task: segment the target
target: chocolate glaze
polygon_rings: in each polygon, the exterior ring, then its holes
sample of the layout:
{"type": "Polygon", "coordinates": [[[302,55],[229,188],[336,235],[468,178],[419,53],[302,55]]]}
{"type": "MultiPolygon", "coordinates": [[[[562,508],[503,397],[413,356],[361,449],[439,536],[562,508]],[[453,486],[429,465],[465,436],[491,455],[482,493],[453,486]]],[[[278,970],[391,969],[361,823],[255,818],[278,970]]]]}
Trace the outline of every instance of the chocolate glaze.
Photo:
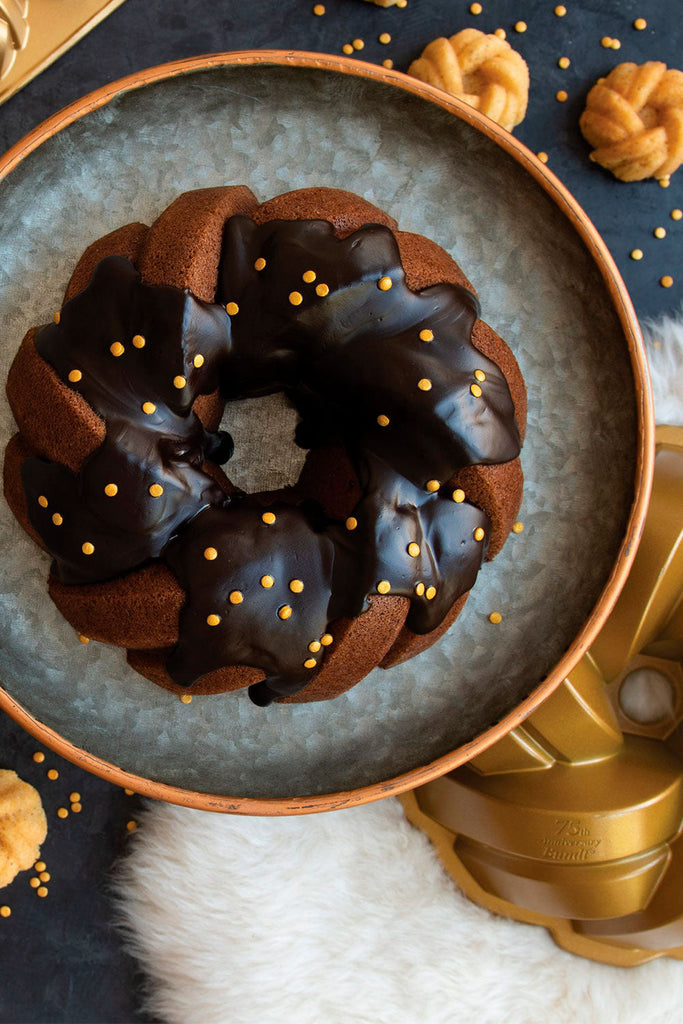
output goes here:
{"type": "Polygon", "coordinates": [[[223,665],[244,664],[261,668],[268,677],[249,691],[259,705],[298,691],[315,676],[325,651],[309,651],[338,618],[359,615],[378,591],[411,598],[407,624],[415,633],[428,633],[441,622],[457,598],[472,586],[486,549],[489,521],[483,511],[440,490],[426,491],[427,480],[447,481],[464,465],[509,461],[521,449],[512,402],[503,373],[472,346],[469,336],[478,311],[475,297],[456,285],[438,285],[413,294],[407,287],[392,231],[372,224],[339,241],[325,221],[272,221],[261,226],[241,215],[226,224],[216,304],[207,304],[178,289],[145,285],[130,261],[114,256],[101,261],[88,288],[65,305],[59,323],[40,330],[36,348],[66,385],[77,390],[106,424],[106,440],[75,474],[62,465],[37,458],[26,460],[22,472],[31,523],[55,558],[54,572],[63,583],[102,581],[161,557],[175,574],[188,597],[181,616],[179,640],[168,661],[169,675],[182,687],[223,665]],[[219,387],[227,400],[283,390],[300,415],[297,440],[304,448],[343,442],[358,476],[362,496],[353,512],[356,528],[327,518],[315,502],[273,503],[267,495],[226,494],[201,467],[206,459],[228,457],[230,437],[206,433],[191,407],[196,397],[219,387]],[[475,369],[485,374],[477,396],[475,369]],[[433,341],[419,339],[425,328],[433,332],[433,341]],[[110,482],[119,488],[113,497],[104,492],[110,482]],[[276,517],[269,525],[261,518],[266,510],[276,517]],[[382,278],[392,281],[387,291],[377,285],[382,278]]]}

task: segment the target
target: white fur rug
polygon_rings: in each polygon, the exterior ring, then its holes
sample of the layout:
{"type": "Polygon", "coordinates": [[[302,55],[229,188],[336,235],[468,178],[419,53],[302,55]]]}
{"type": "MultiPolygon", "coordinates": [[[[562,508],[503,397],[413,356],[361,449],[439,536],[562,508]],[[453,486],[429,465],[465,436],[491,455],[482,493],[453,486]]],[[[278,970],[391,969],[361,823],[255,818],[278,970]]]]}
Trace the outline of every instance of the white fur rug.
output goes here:
{"type": "MultiPolygon", "coordinates": [[[[427,839],[405,821],[400,803],[390,798],[374,805],[304,818],[257,819],[218,815],[148,802],[126,858],[118,866],[115,878],[118,908],[132,948],[150,978],[149,1010],[166,1024],[490,1024],[612,1024],[673,1022],[681,1020],[683,1001],[683,962],[661,959],[635,969],[612,968],[582,960],[557,948],[543,929],[496,917],[469,902],[443,871],[427,839]]],[[[658,422],[683,425],[683,320],[669,319],[647,329],[658,422]]]]}

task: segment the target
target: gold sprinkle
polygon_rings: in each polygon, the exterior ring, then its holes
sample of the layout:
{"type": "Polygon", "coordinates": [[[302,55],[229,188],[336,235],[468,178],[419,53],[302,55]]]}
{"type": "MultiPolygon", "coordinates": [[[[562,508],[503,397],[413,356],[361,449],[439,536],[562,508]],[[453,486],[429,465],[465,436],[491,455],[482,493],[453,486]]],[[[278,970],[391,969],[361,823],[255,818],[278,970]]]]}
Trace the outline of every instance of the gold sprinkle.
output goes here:
{"type": "Polygon", "coordinates": [[[390,582],[386,580],[380,580],[377,585],[377,591],[381,594],[386,594],[390,592],[391,588],[390,582]]]}
{"type": "Polygon", "coordinates": [[[657,180],[660,187],[664,188],[668,188],[670,184],[670,180],[669,176],[665,176],[657,180]]]}
{"type": "Polygon", "coordinates": [[[308,270],[303,273],[302,280],[306,283],[313,283],[316,279],[316,273],[312,270],[308,270]]]}
{"type": "Polygon", "coordinates": [[[185,377],[181,375],[176,375],[173,380],[173,384],[176,389],[182,389],[186,386],[187,382],[185,377]]]}
{"type": "Polygon", "coordinates": [[[119,357],[123,355],[125,351],[124,345],[119,342],[115,342],[111,344],[110,349],[111,354],[115,357],[119,357]]]}
{"type": "Polygon", "coordinates": [[[290,618],[292,614],[292,607],[286,604],[280,607],[277,612],[279,619],[286,620],[290,618]]]}
{"type": "Polygon", "coordinates": [[[674,208],[670,213],[670,219],[677,221],[683,219],[683,211],[678,208],[674,208]]]}
{"type": "Polygon", "coordinates": [[[630,251],[630,258],[634,260],[638,261],[642,259],[644,255],[642,249],[637,248],[630,251]]]}
{"type": "Polygon", "coordinates": [[[315,290],[317,295],[320,297],[324,297],[328,295],[330,290],[328,285],[324,283],[321,283],[317,285],[315,290]]]}
{"type": "Polygon", "coordinates": [[[129,820],[126,824],[126,830],[131,833],[137,829],[137,822],[134,820],[129,820]]]}
{"type": "Polygon", "coordinates": [[[352,45],[347,43],[342,46],[342,52],[345,54],[349,55],[353,53],[353,47],[352,45]]]}
{"type": "Polygon", "coordinates": [[[294,579],[290,580],[289,587],[290,591],[294,593],[301,593],[304,589],[304,583],[299,579],[294,579]]]}
{"type": "Polygon", "coordinates": [[[536,155],[539,160],[546,165],[549,159],[548,154],[544,151],[539,151],[536,155]]]}
{"type": "Polygon", "coordinates": [[[190,704],[192,701],[192,696],[193,695],[185,693],[187,694],[182,694],[180,697],[180,701],[185,704],[190,704]]]}
{"type": "Polygon", "coordinates": [[[244,599],[244,596],[242,592],[238,590],[230,591],[229,600],[230,604],[234,605],[238,605],[242,603],[244,599]]]}
{"type": "Polygon", "coordinates": [[[56,813],[59,818],[63,819],[67,818],[69,813],[68,809],[64,807],[58,808],[56,813]]]}
{"type": "Polygon", "coordinates": [[[562,69],[566,69],[570,66],[571,62],[569,58],[565,56],[563,56],[558,59],[558,66],[562,69]]]}
{"type": "Polygon", "coordinates": [[[55,526],[60,526],[63,522],[63,517],[58,513],[54,513],[52,516],[52,521],[55,526]]]}
{"type": "Polygon", "coordinates": [[[365,45],[363,40],[359,38],[352,40],[352,45],[355,50],[359,51],[363,49],[365,45]]]}
{"type": "Polygon", "coordinates": [[[481,3],[475,2],[470,4],[469,10],[472,15],[478,15],[482,13],[483,8],[481,3]]]}
{"type": "Polygon", "coordinates": [[[431,479],[426,482],[426,490],[431,493],[434,493],[439,490],[441,485],[439,481],[435,479],[431,479]]]}
{"type": "Polygon", "coordinates": [[[477,527],[474,531],[473,536],[476,541],[481,541],[484,539],[485,533],[484,529],[481,527],[477,527]]]}
{"type": "Polygon", "coordinates": [[[90,638],[82,634],[78,634],[78,639],[80,643],[85,645],[90,643],[90,638]]]}
{"type": "Polygon", "coordinates": [[[235,316],[239,311],[239,307],[237,303],[233,301],[226,303],[226,312],[231,316],[235,316]]]}
{"type": "Polygon", "coordinates": [[[276,516],[271,512],[266,512],[262,514],[262,522],[267,525],[272,525],[276,520],[276,516]]]}
{"type": "Polygon", "coordinates": [[[391,42],[391,35],[387,32],[383,32],[378,36],[378,40],[381,44],[386,45],[391,42]]]}
{"type": "Polygon", "coordinates": [[[601,38],[600,43],[603,48],[611,48],[612,44],[612,38],[606,36],[601,38]]]}
{"type": "Polygon", "coordinates": [[[58,311],[54,313],[53,318],[55,324],[58,326],[61,320],[61,313],[58,311]]]}
{"type": "Polygon", "coordinates": [[[618,39],[614,38],[611,41],[610,48],[614,50],[619,50],[621,47],[621,43],[618,39]]]}
{"type": "Polygon", "coordinates": [[[463,503],[466,497],[464,489],[458,488],[453,491],[452,496],[453,501],[457,503],[463,503]]]}
{"type": "Polygon", "coordinates": [[[82,806],[80,802],[75,802],[71,804],[71,811],[74,813],[80,813],[82,809],[82,806]]]}
{"type": "Polygon", "coordinates": [[[263,588],[268,589],[272,588],[274,585],[274,578],[270,575],[265,574],[260,579],[260,584],[263,588]]]}
{"type": "Polygon", "coordinates": [[[333,638],[332,634],[326,633],[321,636],[320,641],[323,646],[330,646],[333,642],[334,638],[333,638]]]}
{"type": "Polygon", "coordinates": [[[45,870],[47,866],[45,862],[41,860],[37,860],[33,865],[34,869],[38,873],[45,870]]]}
{"type": "Polygon", "coordinates": [[[659,282],[662,287],[667,288],[671,287],[674,282],[673,277],[669,275],[664,275],[666,276],[661,277],[659,282]]]}
{"type": "Polygon", "coordinates": [[[33,755],[33,761],[36,763],[42,763],[45,759],[45,754],[40,751],[36,751],[33,755]]]}
{"type": "Polygon", "coordinates": [[[567,8],[563,5],[559,5],[554,8],[554,12],[557,17],[564,17],[567,13],[567,8]]]}
{"type": "Polygon", "coordinates": [[[45,871],[41,871],[38,877],[39,877],[40,881],[45,883],[51,881],[51,876],[49,872],[45,871]]]}
{"type": "Polygon", "coordinates": [[[352,531],[356,529],[358,525],[358,521],[355,517],[351,516],[346,519],[345,526],[347,530],[352,531]]]}
{"type": "Polygon", "coordinates": [[[475,369],[474,373],[474,377],[475,377],[477,381],[482,382],[486,380],[486,376],[485,372],[480,369],[475,369]]]}
{"type": "Polygon", "coordinates": [[[555,98],[559,102],[566,102],[568,98],[568,93],[564,90],[559,90],[556,94],[555,98]]]}
{"type": "Polygon", "coordinates": [[[646,19],[640,17],[635,19],[633,23],[633,27],[637,30],[642,31],[647,27],[647,23],[646,19]]]}
{"type": "Polygon", "coordinates": [[[303,663],[304,667],[308,669],[316,668],[317,662],[315,658],[307,658],[303,663]]]}
{"type": "Polygon", "coordinates": [[[437,592],[435,586],[429,586],[425,593],[427,600],[431,600],[435,597],[437,592]]]}
{"type": "Polygon", "coordinates": [[[30,877],[29,882],[30,887],[34,888],[38,888],[40,886],[40,882],[39,878],[35,877],[30,877]]]}
{"type": "MultiPolygon", "coordinates": [[[[72,803],[81,801],[81,795],[78,791],[74,791],[69,795],[69,799],[72,803]]],[[[41,870],[40,868],[36,870],[41,870]]]]}
{"type": "Polygon", "coordinates": [[[418,582],[415,586],[415,593],[419,596],[423,596],[425,593],[425,584],[422,582],[418,582]]]}
{"type": "Polygon", "coordinates": [[[322,16],[325,14],[326,10],[324,5],[318,3],[313,6],[313,14],[317,16],[322,16]]]}
{"type": "Polygon", "coordinates": [[[388,426],[390,422],[390,418],[384,414],[380,414],[377,418],[377,422],[379,426],[384,427],[388,426]]]}
{"type": "Polygon", "coordinates": [[[118,486],[114,483],[108,483],[104,488],[104,492],[106,496],[111,497],[118,495],[118,486]]]}
{"type": "Polygon", "coordinates": [[[384,291],[388,291],[393,287],[393,283],[392,279],[388,276],[383,276],[378,280],[377,285],[380,290],[384,291]]]}
{"type": "Polygon", "coordinates": [[[46,508],[48,507],[48,500],[46,496],[42,495],[41,494],[38,498],[38,502],[41,507],[46,508]]]}
{"type": "Polygon", "coordinates": [[[221,620],[221,616],[214,613],[208,615],[206,621],[208,626],[214,627],[220,624],[221,620]]]}
{"type": "Polygon", "coordinates": [[[519,33],[524,33],[527,29],[527,25],[524,21],[520,21],[516,22],[514,26],[514,30],[519,33]]]}
{"type": "Polygon", "coordinates": [[[502,617],[501,613],[495,611],[490,613],[488,617],[489,621],[493,624],[498,624],[502,621],[502,617]]]}
{"type": "MultiPolygon", "coordinates": [[[[48,889],[44,886],[40,886],[36,891],[37,896],[43,898],[47,897],[48,893],[48,889]]],[[[68,812],[67,813],[68,816],[68,812]]]]}
{"type": "Polygon", "coordinates": [[[524,530],[524,523],[521,521],[516,521],[512,526],[512,532],[516,534],[521,534],[524,530]]]}
{"type": "Polygon", "coordinates": [[[499,38],[502,39],[506,39],[506,33],[504,29],[502,28],[498,28],[496,29],[495,29],[493,34],[499,38]]]}
{"type": "Polygon", "coordinates": [[[478,384],[474,383],[470,387],[471,394],[475,397],[478,398],[482,396],[482,389],[478,384]]]}
{"type": "Polygon", "coordinates": [[[206,560],[213,561],[218,557],[218,552],[216,548],[210,546],[204,549],[203,556],[206,560]]]}
{"type": "Polygon", "coordinates": [[[152,415],[156,410],[156,405],[149,401],[147,401],[142,404],[142,411],[148,415],[152,415]]]}
{"type": "Polygon", "coordinates": [[[406,8],[408,3],[408,0],[396,0],[395,6],[400,9],[406,8]]]}
{"type": "Polygon", "coordinates": [[[434,335],[432,330],[428,329],[424,329],[419,332],[419,339],[425,342],[430,342],[434,339],[434,335]]]}
{"type": "Polygon", "coordinates": [[[69,372],[68,376],[68,380],[73,383],[79,382],[82,378],[82,373],[79,369],[74,369],[69,372]]]}
{"type": "Polygon", "coordinates": [[[289,302],[294,306],[300,305],[303,301],[303,297],[301,293],[297,291],[292,291],[288,297],[289,302]]]}
{"type": "Polygon", "coordinates": [[[421,390],[426,392],[432,389],[432,382],[427,378],[423,378],[418,381],[417,387],[421,390]]]}
{"type": "Polygon", "coordinates": [[[418,557],[420,554],[420,549],[419,545],[415,542],[411,542],[407,548],[408,554],[412,557],[418,557]]]}
{"type": "Polygon", "coordinates": [[[264,257],[260,257],[256,259],[254,265],[254,269],[258,271],[265,269],[266,265],[266,261],[264,257]]]}
{"type": "Polygon", "coordinates": [[[661,239],[665,238],[667,233],[665,227],[659,226],[654,229],[653,234],[656,238],[661,239]]]}
{"type": "Polygon", "coordinates": [[[91,542],[87,541],[82,544],[82,549],[81,547],[82,552],[86,555],[92,555],[95,550],[94,546],[91,542]]]}
{"type": "Polygon", "coordinates": [[[137,349],[141,349],[145,347],[146,341],[145,337],[139,334],[133,335],[132,342],[133,346],[137,348],[137,349]]]}
{"type": "Polygon", "coordinates": [[[319,652],[322,646],[320,641],[315,640],[308,644],[308,650],[313,653],[319,652]]]}
{"type": "Polygon", "coordinates": [[[11,908],[7,905],[2,905],[0,908],[0,916],[6,918],[11,915],[11,908]]]}
{"type": "Polygon", "coordinates": [[[206,360],[202,354],[196,354],[193,360],[193,364],[195,368],[201,368],[206,360]]]}
{"type": "Polygon", "coordinates": [[[125,795],[130,796],[134,795],[134,790],[126,788],[124,790],[125,795]]]}
{"type": "Polygon", "coordinates": [[[156,484],[152,484],[149,488],[149,492],[150,496],[155,497],[159,497],[163,494],[164,490],[163,486],[156,484]]]}
{"type": "Polygon", "coordinates": [[[394,65],[394,61],[388,58],[382,61],[382,66],[388,69],[393,69],[394,65]]]}

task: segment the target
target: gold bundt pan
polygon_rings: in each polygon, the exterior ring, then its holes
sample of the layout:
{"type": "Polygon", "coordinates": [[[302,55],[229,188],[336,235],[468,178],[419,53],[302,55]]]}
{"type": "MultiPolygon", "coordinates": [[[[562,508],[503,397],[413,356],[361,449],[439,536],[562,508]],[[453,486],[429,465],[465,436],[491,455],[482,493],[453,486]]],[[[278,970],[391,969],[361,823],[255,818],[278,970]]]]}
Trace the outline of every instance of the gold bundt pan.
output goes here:
{"type": "Polygon", "coordinates": [[[470,899],[496,913],[547,927],[560,947],[584,957],[619,966],[638,965],[661,955],[683,960],[683,590],[683,428],[657,428],[654,485],[642,542],[622,594],[594,643],[562,685],[524,723],[466,765],[401,797],[409,819],[430,836],[447,870],[470,899]]]}

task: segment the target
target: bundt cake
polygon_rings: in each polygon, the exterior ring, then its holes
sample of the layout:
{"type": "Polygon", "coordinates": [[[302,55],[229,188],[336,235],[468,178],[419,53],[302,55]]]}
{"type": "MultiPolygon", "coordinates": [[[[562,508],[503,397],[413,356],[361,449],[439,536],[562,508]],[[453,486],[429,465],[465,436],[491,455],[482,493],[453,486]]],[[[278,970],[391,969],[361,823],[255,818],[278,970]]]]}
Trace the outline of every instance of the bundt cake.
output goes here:
{"type": "Polygon", "coordinates": [[[9,371],[7,393],[19,430],[5,449],[5,495],[20,524],[53,558],[48,585],[52,600],[81,636],[125,647],[131,667],[172,692],[213,693],[247,687],[254,702],[323,700],[345,692],[376,666],[391,667],[432,645],[458,616],[483,560],[501,549],[519,508],[523,483],[519,455],[526,419],[526,392],[521,372],[508,346],[480,317],[474,290],[452,258],[432,240],[399,230],[391,217],[358,196],[336,189],[302,189],[259,203],[246,186],[189,191],[174,201],[150,228],[138,223],[123,226],[88,247],[73,273],[55,323],[28,332],[9,371]],[[229,430],[230,401],[282,391],[299,416],[295,442],[308,453],[298,483],[275,492],[244,493],[221,471],[234,450],[229,430]],[[225,408],[228,431],[219,429],[225,408]]]}

